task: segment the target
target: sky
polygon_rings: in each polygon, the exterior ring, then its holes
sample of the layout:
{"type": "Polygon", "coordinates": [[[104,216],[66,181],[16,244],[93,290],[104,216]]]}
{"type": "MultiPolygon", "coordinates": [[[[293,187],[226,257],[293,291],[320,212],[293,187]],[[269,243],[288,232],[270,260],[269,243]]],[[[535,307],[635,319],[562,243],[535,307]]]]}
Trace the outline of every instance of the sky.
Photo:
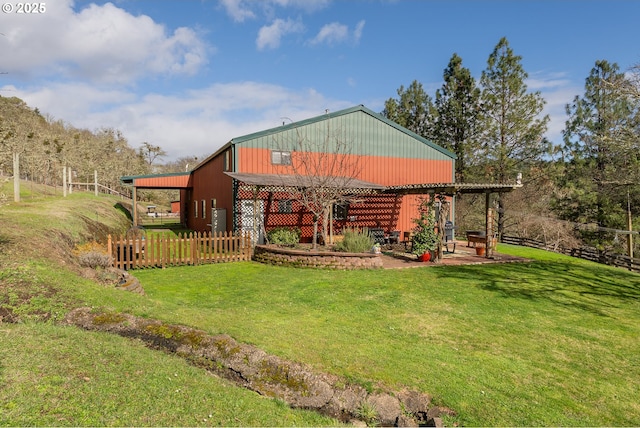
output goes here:
{"type": "Polygon", "coordinates": [[[0,97],[18,97],[52,119],[85,129],[115,128],[123,133],[132,148],[147,142],[166,151],[165,162],[188,156],[206,157],[233,138],[361,104],[380,113],[387,99],[397,97],[397,89],[417,80],[432,97],[443,82],[442,73],[455,52],[477,80],[487,65],[487,59],[500,39],[505,36],[529,76],[526,83],[531,91],[539,91],[546,101],[545,112],[551,118],[546,138],[559,145],[566,117],[565,105],[584,92],[584,82],[598,59],[617,63],[622,71],[640,62],[640,0],[510,0],[491,1],[473,0],[131,0],[93,1],[51,0],[35,3],[0,0],[0,97]]]}

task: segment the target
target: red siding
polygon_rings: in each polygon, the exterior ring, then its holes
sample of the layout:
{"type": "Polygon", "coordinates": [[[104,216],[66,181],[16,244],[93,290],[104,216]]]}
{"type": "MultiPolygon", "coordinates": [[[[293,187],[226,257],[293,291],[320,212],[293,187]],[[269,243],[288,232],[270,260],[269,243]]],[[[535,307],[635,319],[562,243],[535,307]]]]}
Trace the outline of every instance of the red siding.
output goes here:
{"type": "Polygon", "coordinates": [[[198,231],[203,231],[210,230],[211,217],[212,199],[216,199],[216,204],[217,208],[225,208],[227,211],[226,225],[228,231],[232,230],[233,224],[233,196],[232,179],[223,172],[224,162],[224,153],[222,153],[192,172],[192,190],[187,192],[186,208],[187,214],[186,216],[188,227],[198,231]],[[206,213],[203,219],[202,211],[202,201],[205,200],[206,213]],[[194,203],[198,202],[197,217],[195,217],[194,203]]]}
{"type": "MultiPolygon", "coordinates": [[[[418,184],[427,183],[448,183],[452,181],[454,165],[453,161],[416,159],[373,156],[353,157],[349,162],[359,170],[358,179],[384,185],[418,184]]],[[[401,201],[387,202],[390,206],[384,207],[366,208],[362,206],[352,206],[356,220],[352,222],[343,222],[345,226],[366,227],[373,227],[380,226],[390,231],[394,230],[407,231],[413,228],[412,220],[416,215],[419,204],[419,196],[408,195],[403,197],[401,201]]],[[[287,174],[288,167],[271,165],[270,150],[266,149],[248,148],[239,147],[238,152],[238,172],[247,173],[276,174],[275,173],[287,174]]],[[[291,159],[295,163],[295,155],[291,159]]],[[[270,227],[268,221],[265,226],[270,227]]]]}

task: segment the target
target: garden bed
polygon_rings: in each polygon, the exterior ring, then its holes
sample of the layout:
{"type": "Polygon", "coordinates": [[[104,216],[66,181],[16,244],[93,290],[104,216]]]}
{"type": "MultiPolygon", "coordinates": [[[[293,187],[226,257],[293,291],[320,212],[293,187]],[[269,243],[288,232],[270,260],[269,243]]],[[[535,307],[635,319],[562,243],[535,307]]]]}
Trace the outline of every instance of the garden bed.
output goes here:
{"type": "Polygon", "coordinates": [[[253,260],[267,264],[297,267],[312,268],[345,270],[364,269],[378,269],[383,268],[383,263],[379,254],[369,253],[352,253],[332,251],[330,247],[327,249],[319,249],[289,248],[272,245],[257,245],[254,250],[253,260]]]}

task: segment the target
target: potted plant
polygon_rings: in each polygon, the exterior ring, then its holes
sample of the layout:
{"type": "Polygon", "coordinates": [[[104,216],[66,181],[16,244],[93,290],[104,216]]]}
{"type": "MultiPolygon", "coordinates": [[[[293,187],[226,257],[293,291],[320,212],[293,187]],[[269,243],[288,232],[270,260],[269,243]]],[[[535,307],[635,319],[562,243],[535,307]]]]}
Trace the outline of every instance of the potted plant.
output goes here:
{"type": "Polygon", "coordinates": [[[432,257],[432,252],[437,248],[438,240],[438,235],[435,230],[437,224],[435,205],[433,200],[425,200],[420,204],[419,211],[419,217],[413,219],[415,226],[413,230],[411,252],[417,256],[422,261],[429,261],[432,257]]]}

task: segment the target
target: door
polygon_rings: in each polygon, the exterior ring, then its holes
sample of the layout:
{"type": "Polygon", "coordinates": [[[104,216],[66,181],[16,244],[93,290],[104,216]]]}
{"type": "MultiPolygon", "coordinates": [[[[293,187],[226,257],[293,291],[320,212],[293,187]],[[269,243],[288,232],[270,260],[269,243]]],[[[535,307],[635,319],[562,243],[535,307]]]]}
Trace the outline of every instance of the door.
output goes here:
{"type": "Polygon", "coordinates": [[[241,200],[240,209],[241,228],[242,232],[249,233],[251,237],[252,245],[260,244],[264,244],[265,241],[264,236],[264,207],[265,205],[263,200],[241,200]]]}

